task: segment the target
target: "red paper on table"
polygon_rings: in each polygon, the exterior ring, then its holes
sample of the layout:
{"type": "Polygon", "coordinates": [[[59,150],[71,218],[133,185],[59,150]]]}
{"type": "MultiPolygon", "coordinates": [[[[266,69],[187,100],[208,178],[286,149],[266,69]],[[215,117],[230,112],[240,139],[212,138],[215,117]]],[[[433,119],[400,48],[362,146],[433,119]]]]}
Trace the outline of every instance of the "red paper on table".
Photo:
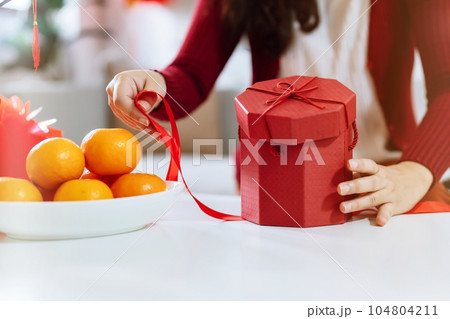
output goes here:
{"type": "Polygon", "coordinates": [[[356,97],[354,93],[336,80],[319,78],[293,76],[256,83],[235,98],[235,104],[241,143],[241,177],[242,217],[252,222],[263,225],[306,227],[345,223],[352,214],[343,214],[338,210],[339,204],[345,199],[336,192],[338,183],[352,179],[352,173],[345,168],[345,164],[352,156],[352,150],[356,143],[357,135],[355,120],[356,114],[356,97]]]}
{"type": "Polygon", "coordinates": [[[8,99],[0,95],[0,176],[5,177],[12,177],[28,179],[25,166],[27,156],[32,147],[43,140],[52,137],[61,137],[63,133],[59,130],[51,127],[44,129],[40,127],[38,122],[28,118],[30,105],[28,101],[25,105],[18,97],[14,96],[8,99]]]}

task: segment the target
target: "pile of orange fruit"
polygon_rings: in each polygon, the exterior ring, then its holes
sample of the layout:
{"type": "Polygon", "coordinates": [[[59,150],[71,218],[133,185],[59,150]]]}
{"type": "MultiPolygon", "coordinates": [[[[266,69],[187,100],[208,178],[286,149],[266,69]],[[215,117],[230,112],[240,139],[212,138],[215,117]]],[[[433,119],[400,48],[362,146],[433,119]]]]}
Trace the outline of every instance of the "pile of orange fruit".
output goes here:
{"type": "Polygon", "coordinates": [[[26,169],[29,180],[7,177],[0,177],[0,201],[72,201],[108,199],[149,194],[166,190],[166,183],[157,175],[142,173],[132,173],[140,161],[141,155],[141,147],[139,142],[131,132],[120,128],[111,129],[97,129],[92,131],[84,137],[80,147],[69,139],[56,137],[47,139],[34,146],[29,152],[26,162],[26,169]]]}

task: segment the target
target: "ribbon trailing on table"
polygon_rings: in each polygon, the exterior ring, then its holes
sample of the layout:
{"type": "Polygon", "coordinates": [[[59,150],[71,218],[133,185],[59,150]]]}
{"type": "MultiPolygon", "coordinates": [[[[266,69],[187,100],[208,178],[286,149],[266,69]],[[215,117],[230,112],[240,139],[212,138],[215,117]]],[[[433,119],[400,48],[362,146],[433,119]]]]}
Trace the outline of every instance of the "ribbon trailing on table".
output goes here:
{"type": "MultiPolygon", "coordinates": [[[[136,106],[146,117],[149,121],[150,125],[152,125],[160,135],[161,139],[171,154],[171,159],[166,177],[166,180],[171,181],[178,181],[178,174],[180,174],[182,181],[191,197],[192,197],[202,211],[211,217],[227,221],[235,221],[244,220],[241,216],[225,214],[209,207],[195,197],[189,188],[183,174],[180,161],[181,159],[181,154],[179,134],[174,115],[168,103],[162,95],[152,91],[142,91],[136,95],[134,102],[136,106]],[[162,100],[171,125],[172,135],[154,119],[150,117],[139,102],[142,99],[148,98],[153,101],[158,96],[162,100]]],[[[406,213],[407,214],[433,213],[440,212],[450,212],[450,205],[441,202],[433,201],[428,201],[424,202],[419,202],[413,209],[406,213]]],[[[303,87],[312,80],[303,85],[303,87]]],[[[312,87],[309,91],[313,89],[312,87]]]]}
{"type": "MultiPolygon", "coordinates": [[[[317,76],[311,78],[298,87],[294,87],[293,84],[286,82],[279,82],[274,90],[268,90],[255,87],[250,87],[247,89],[274,95],[276,97],[266,100],[266,103],[269,107],[261,113],[260,118],[263,116],[268,134],[271,139],[271,136],[266,117],[265,115],[271,110],[279,105],[288,99],[295,99],[312,105],[319,109],[323,109],[326,107],[316,102],[327,102],[343,104],[342,101],[309,97],[304,94],[319,88],[316,86],[306,88],[309,84],[317,78],[317,76]]],[[[355,120],[352,125],[354,136],[352,143],[349,146],[349,150],[353,150],[357,143],[359,136],[355,120]]]]}
{"type": "Polygon", "coordinates": [[[208,215],[214,218],[229,221],[245,220],[240,216],[225,214],[215,210],[207,206],[194,196],[186,182],[182,170],[180,161],[181,157],[180,142],[179,135],[175,119],[172,111],[168,103],[164,98],[164,97],[157,93],[152,91],[142,91],[135,96],[135,105],[147,118],[152,126],[153,125],[156,130],[160,135],[161,139],[171,154],[171,159],[167,173],[166,180],[173,181],[178,181],[178,173],[179,173],[186,188],[191,197],[193,198],[201,210],[208,215]],[[166,129],[149,116],[138,101],[147,97],[154,100],[156,96],[160,97],[163,103],[170,122],[172,132],[172,136],[168,133],[166,129]]]}

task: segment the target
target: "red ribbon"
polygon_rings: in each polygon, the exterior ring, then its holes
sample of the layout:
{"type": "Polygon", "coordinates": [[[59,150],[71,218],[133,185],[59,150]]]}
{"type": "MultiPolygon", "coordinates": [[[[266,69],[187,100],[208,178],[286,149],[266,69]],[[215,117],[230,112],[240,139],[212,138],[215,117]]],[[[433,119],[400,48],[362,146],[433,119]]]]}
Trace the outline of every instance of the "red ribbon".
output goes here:
{"type": "Polygon", "coordinates": [[[415,205],[415,207],[406,213],[404,214],[414,214],[431,213],[446,212],[450,212],[450,205],[447,204],[442,202],[434,201],[425,201],[423,202],[419,202],[419,203],[415,205]]]}
{"type": "MultiPolygon", "coordinates": [[[[157,93],[152,91],[142,91],[137,94],[134,101],[136,106],[146,117],[149,121],[149,126],[152,125],[160,135],[161,139],[165,144],[171,155],[171,159],[166,177],[166,180],[171,181],[177,181],[179,173],[189,194],[195,201],[201,210],[208,215],[214,218],[226,221],[235,221],[244,220],[241,216],[225,214],[211,208],[204,204],[193,195],[186,182],[181,169],[181,165],[180,161],[181,157],[180,142],[178,130],[173,112],[164,97],[157,93]],[[139,102],[139,100],[147,98],[154,101],[156,96],[160,97],[163,103],[170,122],[172,132],[172,136],[160,124],[150,117],[139,102]]],[[[450,212],[450,205],[441,202],[433,201],[419,202],[412,210],[405,214],[433,213],[440,212],[450,212]]],[[[297,96],[298,92],[295,94],[295,98],[303,98],[297,96]]],[[[309,89],[309,91],[317,88],[317,87],[309,89]]],[[[303,87],[312,80],[303,85],[303,87]]]]}
{"type": "MultiPolygon", "coordinates": [[[[435,213],[439,213],[450,212],[450,205],[447,204],[443,202],[435,201],[424,201],[418,203],[409,211],[402,214],[412,214],[435,213]]],[[[355,216],[360,214],[364,212],[371,211],[375,213],[379,211],[375,208],[368,208],[370,209],[366,209],[358,211],[351,213],[355,216]]]]}
{"type": "Polygon", "coordinates": [[[291,84],[287,82],[279,82],[273,91],[263,89],[255,87],[249,87],[248,89],[270,94],[276,95],[276,97],[266,100],[266,104],[271,106],[260,115],[263,116],[272,109],[285,101],[290,98],[306,102],[320,109],[324,109],[325,107],[321,105],[316,103],[310,98],[309,98],[303,94],[317,89],[318,86],[307,88],[303,88],[318,77],[314,77],[309,80],[300,86],[296,88],[291,84]]]}
{"type": "MultiPolygon", "coordinates": [[[[254,90],[260,92],[276,95],[274,98],[266,100],[265,104],[270,105],[261,115],[265,120],[265,115],[271,110],[285,101],[290,98],[306,102],[320,109],[324,109],[324,106],[316,103],[310,98],[306,97],[303,93],[309,92],[314,90],[318,88],[318,85],[310,88],[303,88],[318,77],[314,77],[309,80],[300,86],[295,89],[292,84],[285,82],[278,82],[276,88],[272,91],[254,87],[249,87],[248,90],[254,90]]],[[[268,130],[270,136],[270,131],[268,130]]]]}
{"type": "Polygon", "coordinates": [[[180,159],[181,157],[180,142],[179,135],[175,119],[172,111],[168,103],[164,98],[164,97],[157,93],[152,91],[142,91],[135,96],[135,105],[147,118],[152,126],[153,125],[156,130],[160,135],[161,139],[165,144],[171,155],[171,160],[167,174],[166,180],[173,181],[178,181],[178,173],[179,173],[188,192],[195,201],[201,210],[208,215],[214,218],[229,221],[245,220],[241,216],[231,215],[222,213],[211,208],[204,204],[193,195],[186,182],[181,167],[180,159]],[[165,108],[170,122],[172,133],[172,138],[166,129],[149,116],[145,110],[138,101],[147,97],[152,100],[154,100],[156,96],[159,96],[163,102],[165,108]]]}

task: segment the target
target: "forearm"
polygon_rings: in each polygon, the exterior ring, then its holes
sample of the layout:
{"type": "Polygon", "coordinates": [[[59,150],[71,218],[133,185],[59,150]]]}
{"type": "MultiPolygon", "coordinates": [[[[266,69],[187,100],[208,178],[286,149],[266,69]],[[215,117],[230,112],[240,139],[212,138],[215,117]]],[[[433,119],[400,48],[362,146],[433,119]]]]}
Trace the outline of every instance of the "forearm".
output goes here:
{"type": "Polygon", "coordinates": [[[409,160],[418,162],[427,167],[433,174],[434,182],[438,182],[450,165],[450,53],[448,49],[450,41],[450,21],[448,17],[450,13],[450,4],[445,0],[422,1],[418,0],[405,1],[410,16],[412,36],[414,39],[422,61],[426,81],[428,104],[427,112],[415,133],[410,139],[410,143],[404,150],[402,160],[409,160]]]}
{"type": "MultiPolygon", "coordinates": [[[[183,69],[174,65],[171,65],[160,71],[158,71],[164,78],[166,86],[166,91],[165,98],[170,105],[176,119],[183,118],[189,114],[206,99],[208,92],[202,94],[196,86],[193,77],[183,71],[183,69]]],[[[158,119],[167,120],[167,115],[164,107],[157,106],[151,113],[151,116],[158,119]]]]}
{"type": "MultiPolygon", "coordinates": [[[[185,40],[175,60],[167,68],[158,71],[164,76],[167,88],[167,92],[166,97],[173,111],[176,118],[184,117],[191,112],[203,102],[208,96],[215,82],[235,48],[240,38],[240,34],[230,37],[226,23],[222,20],[221,13],[222,1],[218,1],[200,0],[195,11],[193,20],[185,40]]],[[[157,108],[151,115],[157,118],[167,119],[164,108],[157,108]]]]}
{"type": "Polygon", "coordinates": [[[446,93],[440,95],[430,103],[427,113],[418,128],[408,147],[404,151],[401,160],[418,162],[429,169],[433,175],[433,181],[438,182],[450,165],[450,93],[446,93]]]}

